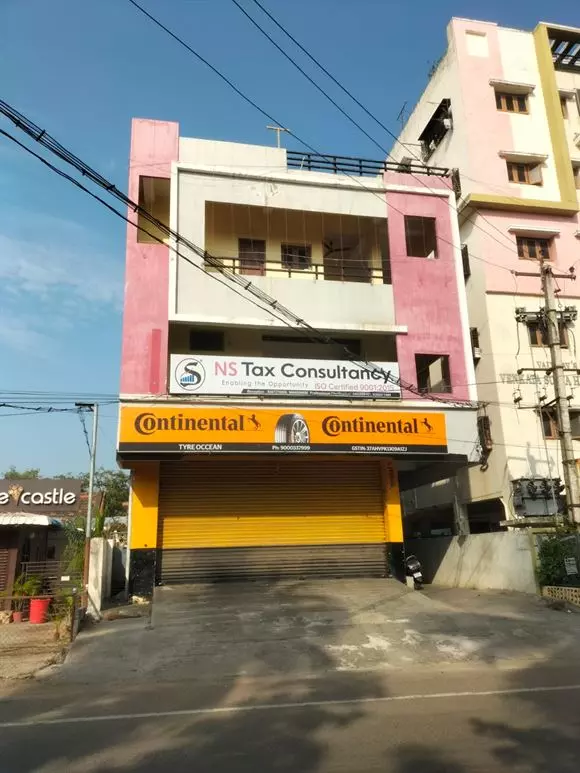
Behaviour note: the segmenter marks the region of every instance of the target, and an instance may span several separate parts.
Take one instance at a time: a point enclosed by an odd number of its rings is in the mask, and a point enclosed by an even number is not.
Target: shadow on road
[[[14,728],[0,731],[1,768],[13,773],[167,773],[249,773],[275,771],[282,773],[457,773],[522,770],[528,773],[577,773],[580,750],[580,693],[524,692],[497,694],[497,690],[520,691],[540,686],[553,666],[564,685],[568,677],[561,667],[570,653],[568,637],[563,650],[560,634],[574,630],[559,611],[545,610],[531,601],[521,614],[508,614],[499,601],[484,610],[470,611],[468,596],[464,609],[441,608],[414,614],[412,624],[426,641],[442,642],[446,653],[464,652],[462,642],[479,631],[476,650],[479,670],[453,670],[453,666],[432,664],[415,682],[415,693],[464,691],[476,693],[491,689],[494,695],[389,701],[401,691],[401,671],[385,669],[366,671],[344,668],[345,658],[333,654],[333,642],[344,655],[352,615],[379,613],[370,598],[341,604],[339,595],[299,583],[272,583],[250,591],[210,585],[203,588],[204,606],[227,615],[219,625],[211,614],[194,622],[218,651],[219,664],[237,668],[235,675],[216,680],[177,680],[177,658],[167,671],[152,672],[150,684],[142,673],[137,685],[129,677],[112,689],[110,683],[89,684],[81,698],[77,687],[47,682],[41,690],[62,689],[60,705],[37,704],[36,718],[76,717],[89,713],[102,714],[152,713],[150,717],[78,724]],[[544,664],[528,663],[512,670],[498,670],[485,664],[533,652],[536,644],[528,634],[542,624],[553,646],[544,648]],[[14,700],[3,713],[4,720],[30,716],[30,702]],[[268,614],[255,629],[247,627],[254,618],[256,592]],[[179,617],[173,623],[166,618],[165,642],[182,626]],[[204,669],[212,653],[199,649],[199,669]],[[324,637],[313,636],[312,619],[324,626]],[[143,633],[144,648],[155,642],[154,632]],[[580,682],[579,670],[570,666],[569,682]],[[220,709],[215,712],[189,713],[192,707]],[[254,631],[259,638],[244,650],[242,639],[248,644]],[[242,614],[228,616],[237,605]],[[420,648],[421,637],[410,645]],[[170,689],[162,677],[171,677]]]
[[[364,716],[365,705],[351,704],[332,706],[306,705],[329,699],[330,695],[324,680],[291,677],[296,668],[292,652],[276,654],[276,640],[252,647],[252,658],[245,664],[236,656],[237,677],[208,685],[193,683],[183,684],[183,692],[191,698],[186,703],[189,707],[198,692],[211,694],[210,706],[236,705],[236,713],[201,714],[142,720],[58,726],[58,737],[67,739],[65,743],[56,742],[55,726],[37,726],[34,730],[35,744],[27,743],[31,728],[13,729],[0,740],[0,757],[10,761],[9,773],[95,773],[117,771],[148,773],[164,771],[253,772],[257,770],[302,773],[318,770],[328,748],[324,735],[333,730],[347,728]],[[332,642],[336,634],[332,620],[338,620],[341,626],[348,626],[348,612],[332,598],[332,609],[327,609],[329,601],[325,595],[305,594],[303,585],[273,584],[261,586],[264,606],[275,609],[295,606],[298,600],[302,609],[316,610],[325,620],[325,642]],[[302,643],[299,654],[301,668],[304,672],[331,671],[337,666],[328,649],[318,646],[300,615],[292,615],[291,638]],[[355,672],[341,674],[341,698],[353,699],[385,696],[384,688],[372,674]],[[95,713],[125,713],[132,683],[119,684],[119,695],[113,699],[99,697]],[[256,671],[256,652],[270,675],[265,694],[252,695],[244,675]],[[208,608],[223,606],[228,590],[227,585],[204,586],[204,605]],[[86,712],[86,695],[81,709],[77,698],[46,713],[44,718],[74,716]],[[148,705],[133,705],[131,712],[163,711],[162,703],[153,698]],[[303,706],[286,711],[254,709],[265,704],[299,703]],[[226,648],[236,648],[236,630],[221,633],[231,638]],[[12,719],[18,719],[19,705],[15,700]],[[91,685],[86,688],[100,695],[99,687]],[[289,644],[281,637],[278,645],[283,648]]]

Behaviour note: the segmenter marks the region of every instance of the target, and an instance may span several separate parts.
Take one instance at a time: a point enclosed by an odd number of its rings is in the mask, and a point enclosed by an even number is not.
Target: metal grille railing
[[[72,573],[68,568],[66,563],[55,560],[45,560],[47,561],[23,562],[20,566],[20,574],[26,579],[32,577],[38,577],[42,582],[42,588],[44,593],[53,594],[63,589],[68,589],[73,593],[72,589],[80,588],[82,583],[82,577],[80,573]]]
[[[416,174],[432,175],[448,177],[451,172],[448,168],[432,166],[427,166],[418,161],[406,159],[404,163],[388,161],[381,161],[354,157],[323,155],[311,153],[287,150],[287,164],[289,168],[297,168],[303,170],[329,172],[335,174],[341,173],[350,175],[365,176],[376,176],[388,171]]]
[[[221,267],[237,274],[252,276],[272,276],[289,279],[306,277],[321,281],[331,281],[365,283],[379,283],[390,284],[391,277],[380,268],[370,267],[362,261],[352,262],[345,261],[341,263],[334,262],[330,265],[314,264],[304,268],[297,268],[290,266],[285,266],[280,263],[254,261],[250,264],[245,258],[236,257],[212,256],[212,262],[208,262],[203,266],[206,271],[217,271],[215,264],[218,260]]]

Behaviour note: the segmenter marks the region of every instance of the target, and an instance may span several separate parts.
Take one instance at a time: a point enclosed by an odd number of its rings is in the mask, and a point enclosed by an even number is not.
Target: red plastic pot
[[[29,621],[32,624],[41,624],[46,622],[48,614],[48,609],[51,599],[49,598],[34,598],[30,600]]]

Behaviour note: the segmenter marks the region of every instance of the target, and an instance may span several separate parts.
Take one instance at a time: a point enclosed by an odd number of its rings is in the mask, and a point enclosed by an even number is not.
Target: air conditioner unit
[[[481,359],[482,355],[482,351],[480,347],[473,347],[473,356],[474,360],[477,360]]]
[[[444,118],[443,120],[443,124],[446,129],[451,129],[453,124],[452,123],[452,119],[450,118]]]

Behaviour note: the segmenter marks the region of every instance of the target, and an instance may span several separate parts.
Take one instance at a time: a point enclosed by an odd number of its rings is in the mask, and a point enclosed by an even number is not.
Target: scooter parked
[[[413,578],[414,586],[416,590],[422,589],[423,583],[423,576],[421,564],[415,555],[411,554],[406,557],[405,563],[406,571],[406,575]]]

